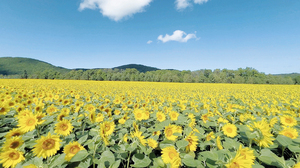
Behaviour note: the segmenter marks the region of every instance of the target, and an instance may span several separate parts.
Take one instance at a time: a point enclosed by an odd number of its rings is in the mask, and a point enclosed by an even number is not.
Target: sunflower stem
[[[85,123],[83,123],[82,132],[82,136],[84,134],[85,126],[86,126],[86,122],[82,121]]]
[[[36,127],[38,138],[40,138],[40,130],[39,126],[36,126]]]
[[[127,161],[127,168],[129,168],[130,156],[131,156],[131,152],[130,150],[129,155]]]
[[[250,139],[249,146],[250,149],[252,145],[252,139]]]
[[[284,152],[286,148],[287,147],[283,147],[282,150],[282,158],[284,156]]]

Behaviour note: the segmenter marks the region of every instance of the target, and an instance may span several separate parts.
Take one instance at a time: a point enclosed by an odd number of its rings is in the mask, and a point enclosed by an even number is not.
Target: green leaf
[[[285,167],[285,162],[284,158],[280,158],[270,150],[268,149],[262,149],[261,151],[261,155],[257,158],[260,160],[265,163],[265,164],[274,166],[279,167]]]
[[[296,153],[300,153],[300,147],[299,146],[289,145],[288,144],[288,149],[293,152]]]
[[[118,160],[114,162],[109,168],[118,168],[120,166],[121,160]]]
[[[101,155],[100,162],[101,166],[102,164],[106,165],[108,165],[106,164],[111,165],[115,162],[115,157],[113,153],[111,151],[107,150],[108,151],[104,151]],[[109,162],[109,164],[108,164],[107,162]]]
[[[86,135],[82,137],[78,140],[78,143],[82,144],[87,140],[88,136],[89,135]]]
[[[71,162],[76,162],[84,160],[88,155],[88,154],[86,150],[82,150],[78,152],[78,153],[74,155],[70,161]]]
[[[148,159],[150,158],[142,154],[137,154],[133,155],[132,159],[134,162],[134,164],[130,166],[135,167],[146,167],[150,165],[151,161],[152,160]]]
[[[200,153],[204,158],[208,158],[212,160],[217,161],[218,159],[218,154],[216,152],[210,151],[205,151]]]
[[[182,160],[183,163],[187,166],[192,167],[196,167],[201,164],[201,162],[197,160],[193,160],[195,159],[191,156],[192,155],[186,154]]]
[[[59,155],[59,156],[52,160],[49,167],[53,167],[61,165],[65,162],[65,158],[66,154],[62,153],[64,154]]]
[[[287,147],[287,146],[292,144],[293,143],[291,138],[287,137],[283,135],[278,135],[276,138],[276,139],[282,146]]]
[[[176,144],[177,148],[180,149],[186,147],[189,143],[189,142],[183,139],[184,140],[177,141]]]

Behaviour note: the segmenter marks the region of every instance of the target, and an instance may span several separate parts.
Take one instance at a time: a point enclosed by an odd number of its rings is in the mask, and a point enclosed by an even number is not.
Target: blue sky
[[[69,68],[109,68],[131,63],[147,65],[163,69],[193,70],[206,69],[233,69],[251,67],[267,74],[300,72],[300,0],[294,0],[71,0],[53,0],[49,1],[43,0],[8,0],[0,2],[0,57],[10,56],[15,57],[27,57],[42,60],[57,66]]]

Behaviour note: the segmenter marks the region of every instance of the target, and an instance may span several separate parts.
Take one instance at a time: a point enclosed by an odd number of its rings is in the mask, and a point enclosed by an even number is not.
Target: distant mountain
[[[139,72],[143,72],[144,73],[148,71],[153,71],[160,70],[160,69],[153,67],[143,65],[137,64],[129,64],[120,66],[112,68],[115,69],[119,69],[124,70],[128,68],[134,68],[138,70]]]
[[[15,57],[0,57],[0,74],[7,75],[19,75],[24,73],[24,70],[26,70],[28,74],[32,74],[38,71],[41,72],[45,70],[52,70],[57,71],[61,73],[65,73],[70,71],[70,69],[68,69],[61,67],[56,66],[49,64],[49,63],[34,59],[29,58]]]
[[[37,72],[42,72],[45,70],[51,70],[56,71],[62,73],[67,73],[73,69],[69,69],[52,65],[52,64],[38,60],[29,58],[17,57],[0,57],[0,74],[5,75],[21,75],[25,72],[23,71],[26,70],[28,75],[33,74]],[[112,68],[113,69],[117,69],[124,70],[127,68],[134,68],[138,70],[139,72],[143,72],[159,70],[158,68],[136,64],[127,64],[129,65],[124,65]],[[72,70],[82,70],[85,71],[90,69],[77,68]],[[104,69],[102,68],[94,68],[97,69]]]

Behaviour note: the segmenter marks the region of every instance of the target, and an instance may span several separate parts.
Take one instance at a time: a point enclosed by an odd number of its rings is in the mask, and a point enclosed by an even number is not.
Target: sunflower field
[[[75,167],[84,168],[153,167],[151,168],[204,167],[226,167],[231,168],[238,167],[242,168],[255,167],[278,167],[283,168],[300,167],[300,139],[299,135],[300,91],[300,86],[290,85],[257,85],[235,84],[196,84],[139,82],[110,82],[58,80],[42,80],[0,79],[0,167],[35,168],[71,168]]]

